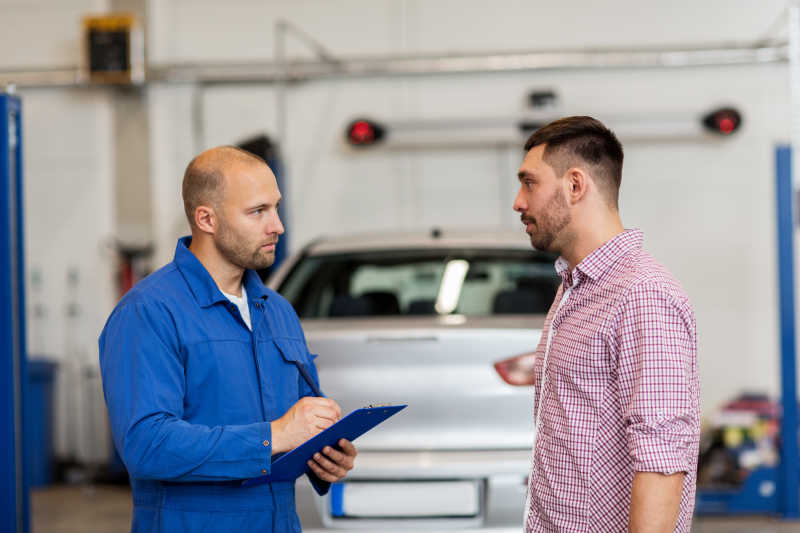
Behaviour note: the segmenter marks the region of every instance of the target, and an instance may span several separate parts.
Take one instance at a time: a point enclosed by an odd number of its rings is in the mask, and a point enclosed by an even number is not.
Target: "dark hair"
[[[266,165],[265,161],[260,156],[234,146],[220,146],[206,151],[196,157],[190,162],[185,171],[182,186],[182,191],[185,213],[191,227],[195,227],[194,214],[197,208],[202,205],[210,205],[216,209],[220,207],[223,198],[225,181],[224,168],[232,161],[243,161]]]
[[[571,116],[554,121],[535,131],[524,144],[526,152],[538,145],[545,145],[543,159],[560,175],[576,164],[576,158],[592,167],[592,176],[612,206],[617,207],[619,191],[622,179],[623,149],[615,134],[597,119],[587,116]]]

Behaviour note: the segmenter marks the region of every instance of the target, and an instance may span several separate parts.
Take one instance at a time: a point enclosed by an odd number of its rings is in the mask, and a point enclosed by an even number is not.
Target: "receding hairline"
[[[205,170],[210,171],[216,170],[222,171],[223,164],[234,161],[245,163],[260,164],[268,166],[264,159],[248,151],[232,145],[223,145],[206,150],[199,154],[192,159],[188,165],[186,171],[187,175],[192,170],[201,170],[205,165],[218,168]]]
[[[260,166],[262,165],[271,172],[264,159],[250,152],[234,146],[224,145],[209,149],[195,156],[186,167],[182,185],[182,194],[185,213],[191,226],[195,227],[194,214],[197,208],[203,205],[208,205],[216,209],[221,209],[221,204],[224,196],[227,179],[225,168],[232,163]]]

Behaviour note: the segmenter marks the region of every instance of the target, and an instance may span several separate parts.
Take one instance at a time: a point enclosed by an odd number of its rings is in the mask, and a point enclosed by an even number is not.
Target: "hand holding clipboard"
[[[352,441],[358,437],[406,407],[407,405],[368,407],[355,410],[332,425],[286,453],[273,456],[270,473],[266,475],[244,480],[241,485],[248,486],[277,481],[291,481],[311,471],[307,463],[317,452],[321,452],[326,446],[337,448],[337,443],[342,439]],[[300,362],[295,362],[299,371],[317,397],[325,397],[319,389],[314,381]]]
[[[336,447],[339,440],[343,438],[352,441],[377,425],[406,407],[406,405],[396,405],[398,406],[370,407],[355,410],[344,417],[332,426],[306,441],[301,445],[273,460],[270,474],[243,481],[242,485],[247,486],[276,481],[291,481],[310,471],[307,462],[315,454],[327,446]]]

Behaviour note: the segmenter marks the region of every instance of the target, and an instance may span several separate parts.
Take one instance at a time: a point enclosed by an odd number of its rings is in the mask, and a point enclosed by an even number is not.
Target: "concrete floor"
[[[91,486],[69,485],[56,485],[45,488],[32,490],[30,499],[31,515],[31,533],[118,533],[130,530],[132,506],[130,489],[126,486],[96,485]]]
[[[130,527],[131,507],[130,491],[127,487],[102,485],[86,486],[66,486],[62,485],[31,491],[32,533],[118,533],[128,531]],[[788,523],[766,518],[752,517],[731,519],[707,518],[694,520],[693,533],[800,533],[800,522]]]

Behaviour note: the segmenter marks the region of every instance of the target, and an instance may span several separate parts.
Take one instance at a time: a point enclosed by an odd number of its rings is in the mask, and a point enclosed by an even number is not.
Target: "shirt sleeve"
[[[696,375],[696,340],[694,319],[687,302],[679,302],[657,284],[643,284],[632,289],[622,306],[618,331],[618,385],[626,428],[629,451],[634,461],[634,471],[666,473],[690,472],[699,439],[699,389]]]
[[[139,301],[126,304],[116,309],[108,321],[99,340],[101,374],[114,442],[130,475],[140,479],[154,479],[184,482],[232,480],[254,477],[269,473],[271,461],[271,435],[269,422],[262,422],[245,425],[209,426],[190,423],[182,419],[185,388],[184,366],[175,325],[169,312],[157,303]]]

